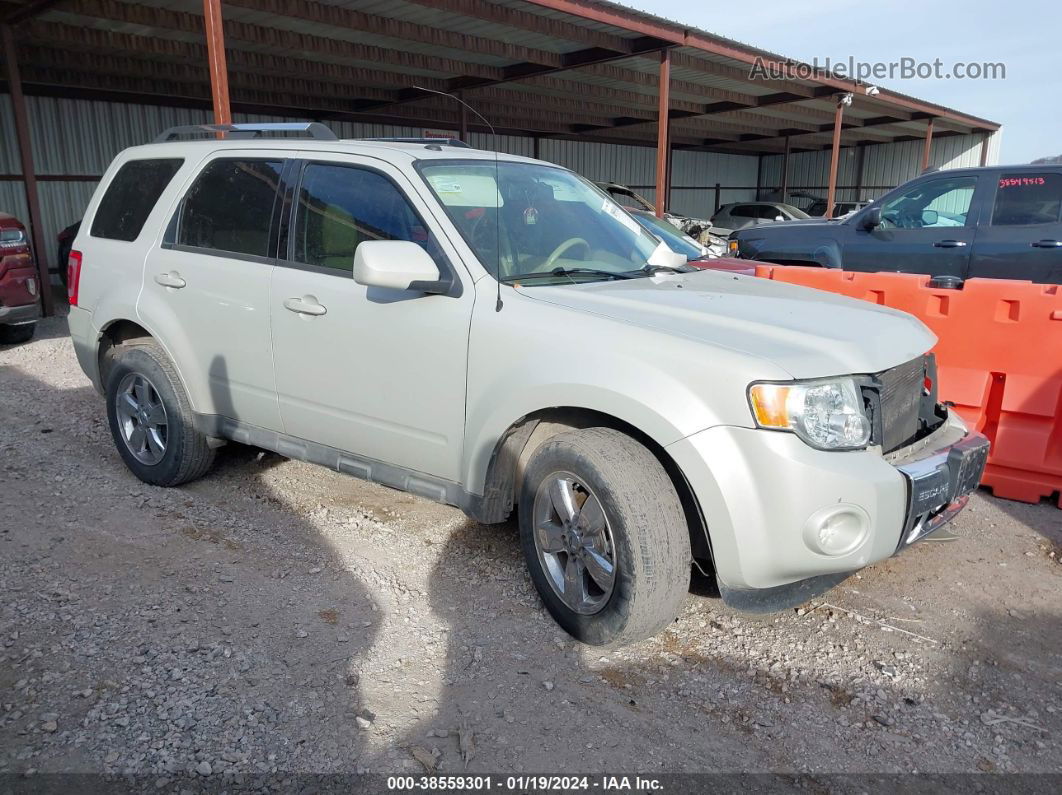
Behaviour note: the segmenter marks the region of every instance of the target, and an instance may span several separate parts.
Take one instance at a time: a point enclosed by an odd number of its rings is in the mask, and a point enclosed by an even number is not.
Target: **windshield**
[[[691,237],[682,232],[672,224],[650,212],[638,210],[629,210],[640,224],[659,238],[673,251],[685,255],[688,261],[701,259],[707,255],[707,251]]]
[[[467,161],[424,163],[419,168],[430,188],[487,271],[506,282],[526,277],[539,284],[608,278],[614,273],[618,279],[642,271],[659,242],[614,201],[587,181],[566,170],[530,163]]]

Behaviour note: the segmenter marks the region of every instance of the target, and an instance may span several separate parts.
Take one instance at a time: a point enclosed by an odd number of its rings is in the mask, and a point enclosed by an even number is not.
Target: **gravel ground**
[[[0,773],[96,772],[137,774],[161,787],[190,775],[221,784],[239,774],[423,772],[606,772],[777,771],[791,773],[957,771],[1061,772],[1062,728],[1062,511],[1050,504],[1023,505],[979,493],[952,527],[956,540],[927,542],[859,574],[803,608],[759,621],[732,613],[697,579],[679,621],[655,639],[619,650],[599,651],[572,643],[545,614],[524,572],[514,525],[484,528],[451,509],[312,466],[234,445],[225,448],[207,478],[179,489],[156,489],[139,483],[120,462],[107,430],[103,404],[76,365],[63,319],[51,319],[31,343],[0,351]]]

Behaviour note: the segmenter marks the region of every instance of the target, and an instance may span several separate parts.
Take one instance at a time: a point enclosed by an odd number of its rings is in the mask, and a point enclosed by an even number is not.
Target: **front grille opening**
[[[935,356],[930,353],[873,375],[862,388],[865,409],[871,422],[873,443],[881,445],[886,454],[906,446],[932,433],[946,420],[947,411],[937,400],[938,389]]]

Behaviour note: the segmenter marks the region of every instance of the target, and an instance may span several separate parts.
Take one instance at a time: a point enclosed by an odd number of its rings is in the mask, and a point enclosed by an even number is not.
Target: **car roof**
[[[442,141],[437,144],[356,139],[318,140],[307,138],[268,138],[216,140],[210,139],[173,141],[147,144],[126,149],[121,155],[126,159],[175,157],[197,155],[201,157],[207,154],[229,150],[246,151],[254,149],[366,155],[396,163],[409,163],[428,160],[473,160],[536,163],[557,167],[553,164],[521,156],[485,150],[451,146]]]

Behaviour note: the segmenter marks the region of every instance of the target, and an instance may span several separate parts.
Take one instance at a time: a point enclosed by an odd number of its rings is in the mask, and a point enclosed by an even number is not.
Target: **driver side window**
[[[977,177],[956,177],[929,180],[911,188],[882,206],[882,218],[885,227],[907,229],[958,227],[966,224],[976,184]]]
[[[294,262],[350,273],[355,251],[359,243],[368,240],[399,240],[415,242],[427,251],[440,267],[444,267],[445,258],[434,237],[427,229],[407,199],[391,181],[379,173],[354,166],[323,163],[308,163],[299,186],[292,245]]]

